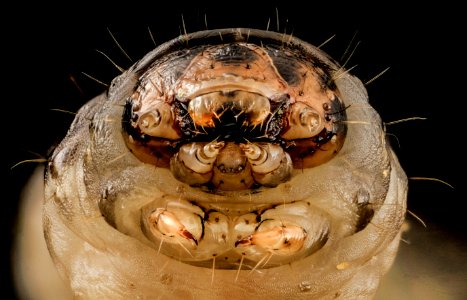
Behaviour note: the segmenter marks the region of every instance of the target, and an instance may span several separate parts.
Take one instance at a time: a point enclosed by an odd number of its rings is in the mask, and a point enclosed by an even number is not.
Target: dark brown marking
[[[220,47],[212,54],[212,58],[217,61],[227,65],[228,64],[243,64],[252,62],[258,58],[257,54],[248,48],[242,45],[238,44],[228,44]]]

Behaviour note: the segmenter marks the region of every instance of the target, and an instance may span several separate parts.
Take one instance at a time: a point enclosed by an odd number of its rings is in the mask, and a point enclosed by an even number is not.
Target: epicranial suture
[[[81,109],[67,136],[51,156],[46,177],[46,200],[44,204],[44,223],[50,253],[75,294],[85,298],[111,297],[145,297],[163,292],[169,297],[227,298],[233,291],[238,298],[300,298],[341,296],[369,298],[374,294],[381,276],[387,271],[395,256],[405,211],[406,177],[386,140],[381,120],[368,101],[366,91],[359,79],[349,74],[319,49],[291,36],[284,41],[284,34],[251,29],[236,28],[196,32],[162,44],[112,81],[108,92],[97,97]],[[97,278],[92,274],[105,274]]]

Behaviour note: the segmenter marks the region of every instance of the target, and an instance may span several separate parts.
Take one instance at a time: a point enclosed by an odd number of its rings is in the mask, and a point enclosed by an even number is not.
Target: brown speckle
[[[48,165],[48,171],[47,169],[48,174],[50,174],[52,179],[57,179],[58,177],[58,173],[53,163],[51,162],[49,162]]]
[[[172,276],[166,273],[165,273],[160,276],[160,282],[165,285],[169,285],[171,284],[173,279]]]
[[[286,184],[283,184],[283,188],[285,192],[290,192],[292,190],[292,186],[288,183],[284,183]]]

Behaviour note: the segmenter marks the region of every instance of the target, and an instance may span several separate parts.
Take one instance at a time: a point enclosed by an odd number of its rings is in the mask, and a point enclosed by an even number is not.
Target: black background
[[[367,87],[371,103],[386,122],[415,116],[426,117],[427,121],[415,121],[389,126],[390,139],[408,176],[436,177],[450,183],[454,189],[439,183],[427,181],[410,181],[408,203],[409,209],[423,219],[429,227],[435,225],[464,244],[466,228],[463,204],[466,198],[465,143],[466,122],[464,118],[466,59],[464,20],[459,7],[452,6],[447,2],[435,5],[408,6],[403,3],[389,2],[377,2],[372,5],[346,2],[345,6],[336,2],[303,4],[298,1],[272,1],[267,4],[250,1],[220,2],[209,4],[158,3],[151,0],[152,4],[142,3],[108,4],[102,8],[77,2],[71,2],[61,6],[33,5],[3,9],[1,42],[2,80],[1,90],[2,156],[2,187],[0,228],[3,241],[2,248],[1,282],[2,294],[14,298],[10,272],[10,244],[14,235],[14,227],[20,191],[34,168],[35,164],[26,164],[10,169],[16,162],[37,157],[32,152],[46,156],[53,145],[61,140],[74,115],[50,110],[61,109],[74,112],[87,100],[104,90],[102,86],[82,75],[85,72],[107,83],[119,73],[96,49],[103,51],[122,67],[127,68],[132,64],[119,50],[106,29],[111,31],[134,61],[154,47],[148,32],[149,26],[158,44],[178,36],[182,29],[182,14],[188,32],[205,29],[205,14],[209,30],[224,27],[247,27],[265,29],[270,17],[270,30],[276,30],[276,8],[279,15],[279,31],[290,33],[317,46],[332,35],[337,36],[322,48],[336,59],[340,59],[355,34],[355,41],[361,41],[347,66],[359,65],[351,71],[365,82],[389,66],[389,71]],[[77,88],[70,78],[74,78],[81,90]]]

